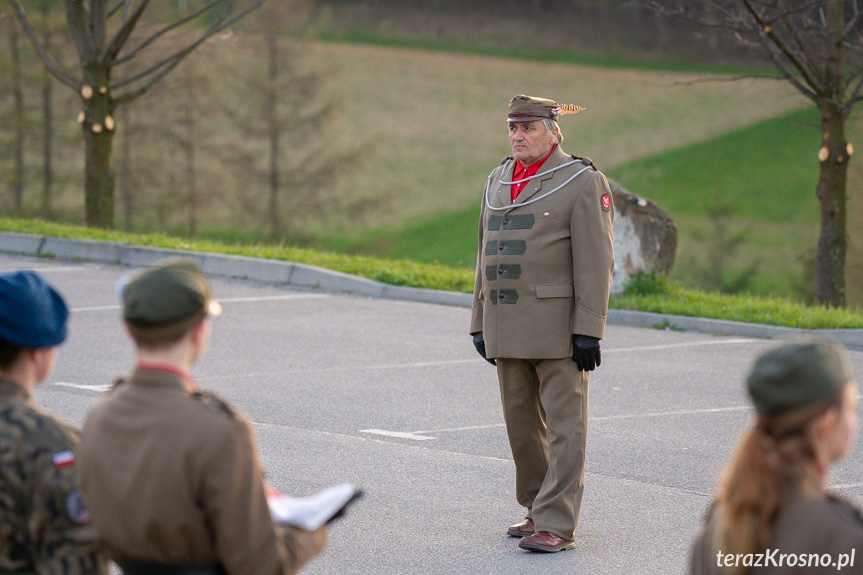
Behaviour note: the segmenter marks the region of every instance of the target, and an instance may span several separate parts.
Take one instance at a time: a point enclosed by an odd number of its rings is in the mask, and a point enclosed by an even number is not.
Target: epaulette
[[[585,165],[590,167],[594,171],[598,171],[598,170],[592,161],[587,157],[580,157],[573,154],[570,156],[575,160],[579,161]]]
[[[506,163],[508,161],[513,160],[513,157],[505,157],[501,160],[500,164],[502,165]]]
[[[193,397],[202,402],[207,408],[216,413],[221,413],[227,415],[232,419],[236,418],[236,413],[225,400],[213,393],[208,391],[197,391],[193,393]]]

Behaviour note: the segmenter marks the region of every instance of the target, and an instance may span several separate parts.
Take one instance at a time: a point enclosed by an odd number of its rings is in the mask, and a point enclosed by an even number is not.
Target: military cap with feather
[[[586,109],[578,105],[566,104],[562,105],[552,100],[544,98],[522,95],[520,94],[513,97],[509,104],[509,110],[507,122],[525,122],[541,120],[545,119],[558,120],[559,115],[574,114]]]

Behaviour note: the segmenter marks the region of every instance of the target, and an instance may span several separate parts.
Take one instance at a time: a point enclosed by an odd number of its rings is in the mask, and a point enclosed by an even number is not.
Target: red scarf
[[[533,176],[537,173],[544,162],[556,148],[557,144],[555,144],[548,153],[542,159],[527,167],[523,166],[520,161],[516,161],[512,179],[513,181],[517,181],[529,178]],[[511,201],[514,203],[520,192],[525,188],[529,181],[525,181],[519,184],[511,184]]]

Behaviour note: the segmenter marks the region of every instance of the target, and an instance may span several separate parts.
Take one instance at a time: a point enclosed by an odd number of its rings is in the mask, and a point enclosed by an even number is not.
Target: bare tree
[[[132,192],[131,145],[130,128],[132,124],[131,117],[130,106],[124,106],[119,111],[119,119],[127,129],[120,132],[120,151],[118,165],[120,196],[123,216],[122,221],[122,227],[123,231],[127,232],[131,231],[134,211],[134,202]]]
[[[241,71],[243,82],[249,88],[242,98],[219,107],[241,135],[243,142],[255,141],[259,143],[261,154],[228,143],[221,151],[228,161],[256,180],[266,182],[267,198],[265,216],[270,237],[276,241],[299,230],[295,214],[299,211],[321,217],[328,208],[338,205],[337,199],[325,197],[333,182],[356,165],[359,155],[353,144],[347,145],[337,138],[338,104],[329,85],[335,71],[315,61],[304,43],[288,36],[307,21],[310,3],[300,0],[271,3],[246,24],[256,32],[247,36],[247,41],[254,43],[265,57],[259,67]]]
[[[855,149],[846,139],[846,123],[853,108],[863,97],[863,0],[702,0],[698,2],[678,0],[646,0],[653,8],[666,14],[683,17],[711,27],[732,29],[740,40],[767,53],[783,78],[816,104],[819,109],[822,141],[817,157],[820,164],[820,173],[816,191],[820,204],[820,235],[815,261],[814,295],[817,303],[844,307],[846,300],[845,278],[848,163]]]
[[[266,34],[268,66],[266,90],[265,95],[265,106],[267,118],[269,145],[269,192],[270,236],[276,238],[282,229],[282,223],[279,204],[279,195],[281,174],[280,161],[280,147],[283,125],[279,113],[278,99],[279,93],[279,45],[277,36],[271,28]]]
[[[60,66],[33,26],[20,0],[9,0],[18,19],[40,56],[47,69],[62,83],[80,93],[83,108],[79,116],[85,143],[85,212],[87,226],[114,228],[114,174],[111,161],[112,141],[115,129],[114,111],[116,107],[140,97],[178,65],[184,58],[209,38],[262,4],[266,0],[204,0],[197,9],[131,42],[133,34],[151,0],[115,0],[112,5],[104,0],[64,0],[68,30],[76,49],[80,68],[75,74]],[[208,23],[192,29],[194,35],[178,48],[149,60],[147,55],[157,53],[155,46],[179,29],[192,27],[203,22]]]
[[[15,213],[20,214],[23,202],[24,174],[25,116],[21,57],[18,32],[13,21],[9,21],[10,32],[9,39],[10,43],[12,90],[14,102],[14,112],[13,117],[14,127],[14,169],[12,181],[10,188]]]
[[[192,62],[188,61],[186,65],[190,70],[184,76],[185,97],[183,101],[181,126],[182,134],[177,138],[183,153],[185,161],[187,224],[188,234],[193,237],[197,235],[199,203],[197,188],[196,154],[198,145],[197,136],[197,79],[196,74],[192,67]]]
[[[42,105],[43,127],[43,172],[42,217],[50,220],[52,213],[51,205],[52,197],[53,175],[53,166],[52,162],[53,154],[54,132],[53,101],[53,81],[49,72],[44,69],[42,81]],[[41,0],[40,8],[43,22],[43,38],[46,49],[51,50],[52,30],[50,16],[50,0]]]

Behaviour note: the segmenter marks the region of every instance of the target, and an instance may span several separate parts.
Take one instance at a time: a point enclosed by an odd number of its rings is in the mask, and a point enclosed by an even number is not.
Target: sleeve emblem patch
[[[91,515],[86,503],[84,495],[80,490],[76,489],[69,492],[65,500],[65,506],[67,514],[70,520],[79,525],[84,525],[90,522]]]
[[[75,464],[75,459],[74,452],[70,450],[67,450],[55,453],[52,457],[54,465],[59,468],[69,466]]]
[[[610,211],[611,199],[609,194],[604,194],[601,199],[601,205],[603,210],[606,211]]]

